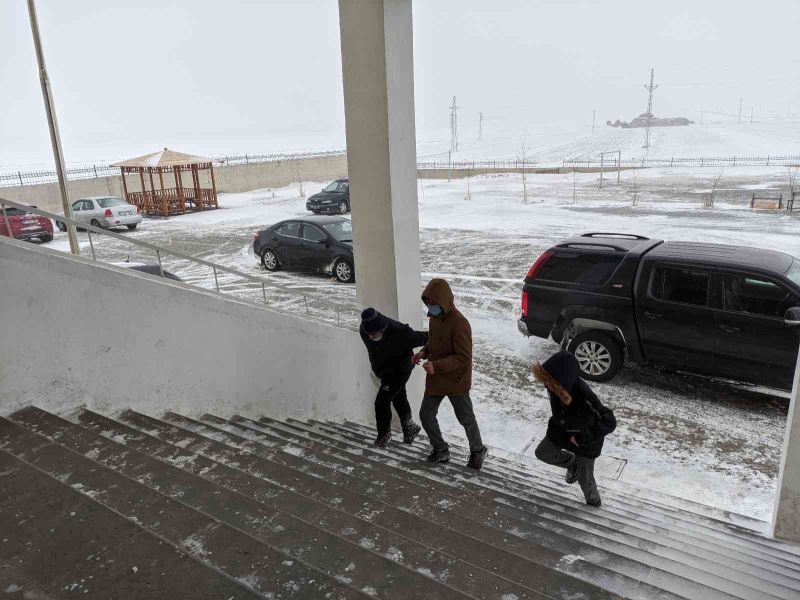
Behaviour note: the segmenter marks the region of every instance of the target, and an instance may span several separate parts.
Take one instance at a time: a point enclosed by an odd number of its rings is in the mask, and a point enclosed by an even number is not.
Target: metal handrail
[[[358,312],[355,308],[341,305],[324,299],[310,298],[301,292],[274,282],[268,282],[261,278],[175,250],[125,236],[59,215],[28,205],[22,204],[0,197],[0,205],[9,236],[13,237],[10,222],[6,214],[6,207],[13,207],[60,222],[74,225],[87,231],[89,235],[89,242],[94,260],[97,260],[91,233],[105,235],[120,241],[145,248],[155,252],[158,260],[160,275],[164,277],[161,255],[168,255],[212,268],[214,275],[217,293],[224,295],[220,290],[217,272],[224,272],[258,284],[262,287],[263,305],[269,306],[266,293],[267,286],[303,299],[306,313],[310,314],[308,307],[309,301],[336,310],[336,324],[341,324],[341,311],[347,311]]]

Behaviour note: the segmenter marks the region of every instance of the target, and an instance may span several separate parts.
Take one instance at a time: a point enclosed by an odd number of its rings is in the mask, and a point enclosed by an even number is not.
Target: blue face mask
[[[436,317],[442,314],[443,310],[441,306],[435,304],[431,304],[427,306],[428,310],[428,316]]]

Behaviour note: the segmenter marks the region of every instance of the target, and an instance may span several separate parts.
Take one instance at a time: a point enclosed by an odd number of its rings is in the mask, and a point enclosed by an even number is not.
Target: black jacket
[[[613,432],[616,427],[616,420],[612,411],[603,405],[585,381],[578,376],[579,370],[577,361],[573,355],[567,352],[559,352],[546,361],[542,366],[571,396],[572,402],[567,406],[556,394],[548,390],[553,415],[548,421],[547,437],[557,446],[588,458],[597,458],[601,453],[605,436]],[[571,444],[570,438],[574,436],[578,445]]]
[[[386,317],[388,325],[382,339],[377,342],[372,341],[361,327],[359,331],[361,338],[367,349],[372,370],[381,380],[390,379],[408,379],[414,366],[411,360],[414,348],[424,346],[427,341],[427,333],[413,330],[410,326]]]

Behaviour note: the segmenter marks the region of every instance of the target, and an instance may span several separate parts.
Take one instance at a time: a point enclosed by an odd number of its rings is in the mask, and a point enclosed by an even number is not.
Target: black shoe
[[[488,453],[488,449],[484,446],[480,451],[471,452],[468,462],[466,466],[479,471],[482,467],[484,460]]]
[[[587,499],[586,504],[594,507],[600,507],[602,503],[601,504],[601,500],[598,496],[598,498],[592,500],[588,500]]]
[[[440,450],[435,450],[428,456],[427,461],[433,463],[448,463],[450,459],[449,449],[445,448]]]
[[[391,432],[387,432],[382,434],[378,434],[373,446],[380,448],[386,448],[391,440]]]
[[[403,425],[403,433],[404,437],[403,442],[405,444],[412,444],[419,433],[420,433],[421,429],[420,425],[411,420],[404,424]]]
[[[566,473],[565,480],[567,484],[574,484],[578,479],[578,470],[577,459],[567,469]]]

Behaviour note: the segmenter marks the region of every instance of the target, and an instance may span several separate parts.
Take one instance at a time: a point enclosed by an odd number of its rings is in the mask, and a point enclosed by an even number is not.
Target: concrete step
[[[212,567],[266,595],[285,589],[299,588],[304,597],[312,593],[322,597],[329,593],[351,597],[367,595],[382,598],[415,598],[426,595],[457,600],[466,596],[355,544],[296,519],[262,508],[247,521],[241,518],[241,499],[212,483],[112,441],[96,433],[43,412],[32,414],[35,409],[27,409],[25,414],[15,416],[42,435],[63,445],[37,449],[37,455],[47,452],[41,461],[57,477],[67,477],[91,492],[94,498],[177,546],[181,546]],[[91,461],[84,453],[103,463],[104,470],[92,472]],[[15,441],[23,449],[30,443],[21,433]],[[230,507],[236,507],[239,514],[233,514]]]
[[[777,572],[784,572],[790,576],[800,572],[795,547],[763,536],[735,525],[708,519],[699,515],[686,516],[673,507],[664,508],[645,502],[638,502],[626,494],[608,494],[604,480],[600,482],[603,498],[603,512],[639,525],[649,525],[692,544],[726,554],[728,548],[766,562],[777,564]],[[566,486],[562,479],[556,480],[534,476],[524,479],[509,475],[506,470],[492,465],[493,460],[487,460],[481,474],[481,479],[475,481],[482,485],[492,481],[494,489],[503,488],[515,495],[535,494],[549,501],[561,499],[582,506],[582,499],[578,486]],[[368,445],[370,432],[353,430],[347,426],[336,424],[321,424],[313,422],[306,426],[313,429],[319,427],[332,433],[343,436],[349,441],[359,446]],[[416,442],[413,447],[398,444],[393,446],[397,453],[413,459],[420,452],[429,452],[429,447],[423,442]],[[451,455],[466,462],[465,450],[451,445]],[[287,425],[304,425],[299,422],[288,422]],[[589,510],[588,514],[597,514],[595,510]],[[585,506],[578,509],[586,512]]]
[[[668,548],[661,548],[651,542],[647,552],[639,549],[639,542],[630,542],[626,536],[616,536],[624,542],[628,542],[628,546],[621,545],[615,541],[608,538],[608,534],[616,534],[612,528],[605,532],[606,538],[598,536],[596,532],[588,534],[585,527],[579,529],[569,522],[569,515],[565,515],[559,528],[550,528],[598,548],[602,548],[622,556],[664,569],[676,575],[689,578],[699,583],[710,584],[720,587],[724,586],[732,593],[736,593],[744,586],[751,588],[741,590],[742,594],[759,593],[759,589],[766,588],[777,597],[794,597],[795,591],[782,583],[797,584],[796,580],[789,579],[781,582],[781,575],[768,573],[769,580],[758,576],[758,570],[753,570],[756,574],[742,573],[729,566],[715,565],[710,574],[693,566],[698,557],[688,560],[684,554]],[[529,527],[536,524],[546,526],[553,521],[552,515],[538,515],[535,524],[525,513],[511,514],[506,510],[504,515],[526,523]],[[520,530],[520,523],[503,522],[499,526],[506,531]],[[352,449],[355,454],[377,452],[370,446],[359,446]],[[450,506],[458,506],[459,500],[455,497],[442,496],[439,501],[449,503]],[[288,442],[312,447],[315,442],[309,439],[301,440],[294,438]],[[412,477],[407,471],[408,464],[404,463],[399,467],[405,471],[401,474],[407,481]],[[386,465],[375,465],[377,470],[386,470]],[[350,461],[364,460],[351,455]],[[335,443],[335,439],[327,438],[328,443]],[[462,507],[459,509],[469,511],[470,507]],[[385,484],[396,486],[397,481]],[[319,435],[320,431],[315,429],[314,434]],[[493,502],[490,494],[488,501]],[[744,564],[745,569],[751,566]],[[681,561],[682,565],[675,563]]]
[[[275,449],[270,456],[270,449],[259,444],[232,446],[221,442],[223,432],[206,431],[206,436],[193,432],[190,427],[179,427],[175,423],[192,426],[191,421],[182,422],[186,418],[170,413],[164,416],[165,422],[132,412],[125,412],[120,419],[142,431],[181,447],[304,495],[373,524],[382,527],[444,553],[502,576],[508,580],[553,598],[581,597],[601,599],[618,597],[582,580],[588,578],[595,580],[606,578],[611,582],[621,579],[614,574],[587,564],[573,564],[563,561],[565,554],[527,543],[523,556],[517,552],[520,544],[496,534],[490,544],[469,534],[469,529],[464,533],[403,509],[398,508],[327,480],[313,473],[313,462]],[[625,582],[630,588],[641,591],[626,597],[637,598],[675,598],[675,595],[654,593],[653,589],[634,580]]]
[[[58,443],[40,443],[34,451],[27,451],[26,459],[52,476],[80,489],[105,506],[117,512],[219,572],[265,596],[284,590],[287,598],[295,587],[316,593],[355,598],[364,595],[347,589],[332,577],[323,573],[287,550],[293,547],[285,535],[276,540],[248,535],[243,529],[211,515],[220,507],[218,493],[207,481],[191,481],[184,473],[144,455],[130,452],[127,448],[51,415],[20,415],[24,422],[35,426],[40,435]],[[35,443],[34,435],[21,430],[6,438],[6,449],[22,452]],[[318,539],[321,552],[330,546],[330,540]],[[310,538],[306,536],[294,545],[307,544]],[[95,459],[103,461],[104,469],[97,469]],[[341,551],[328,556],[343,556]],[[268,519],[275,515],[261,515]],[[205,487],[194,485],[201,482]]]
[[[744,538],[754,539],[760,544],[779,549],[783,552],[800,556],[800,547],[766,537],[769,524],[743,515],[700,504],[656,491],[644,489],[612,479],[603,479],[604,497],[619,501],[640,511],[653,509],[665,515],[670,515],[676,519],[697,524],[726,533],[742,534]],[[532,457],[524,457],[531,462],[520,463],[505,456],[508,452],[499,450],[485,468],[502,476],[506,480],[522,481],[523,485],[528,485],[533,481],[540,485],[550,485],[557,491],[563,491],[563,470],[541,464]],[[348,429],[369,437],[374,434],[372,428],[351,422],[327,424],[335,427]],[[465,440],[454,436],[447,436],[460,441],[451,443],[451,453],[465,460],[468,453]],[[421,434],[413,446],[424,451],[430,451],[425,435]]]
[[[570,556],[592,556],[591,564],[613,571],[618,575],[638,579],[672,593],[706,598],[719,597],[741,597],[746,593],[750,597],[772,598],[781,597],[751,589],[694,568],[655,558],[641,551],[619,546],[610,551],[608,542],[597,538],[579,540],[545,527],[529,524],[504,516],[469,497],[456,498],[443,493],[441,483],[429,480],[422,484],[410,481],[413,476],[406,472],[406,477],[394,477],[385,466],[353,455],[343,456],[311,440],[306,447],[283,443],[285,452],[276,456],[275,450],[259,444],[260,449],[253,447],[253,441],[215,426],[169,413],[166,419],[190,430],[206,434],[221,441],[257,454],[269,453],[275,459],[294,461],[306,471],[335,484],[438,521],[450,528],[461,528],[485,539],[502,539],[502,546],[514,541],[524,553],[527,543],[533,542]],[[270,445],[275,446],[276,440],[267,440]],[[719,591],[714,586],[724,588],[725,592]]]
[[[260,596],[205,566],[74,488],[49,476],[22,458],[0,449],[0,470],[3,474],[4,493],[0,505],[0,561],[13,563],[16,572],[33,582],[39,588],[58,598],[147,598],[173,600],[177,598],[228,599],[260,598]]]
[[[514,484],[492,475],[490,470],[481,471],[480,479],[457,468],[441,480],[449,485],[471,488],[478,482],[483,486],[488,486],[497,502],[558,521],[567,518],[567,524],[579,519],[581,528],[601,527],[620,540],[646,546],[652,544],[667,547],[678,553],[675,557],[679,560],[693,561],[692,556],[698,556],[724,566],[761,576],[763,570],[777,574],[774,581],[800,590],[800,570],[797,562],[792,559],[780,559],[768,554],[762,554],[760,545],[753,551],[742,549],[738,542],[733,544],[704,536],[702,530],[693,536],[684,535],[658,521],[650,525],[629,512],[621,513],[612,511],[604,496],[604,507],[601,511],[583,506],[582,500],[575,501],[574,497],[548,494],[547,489],[535,484]],[[366,449],[384,462],[384,452],[371,447],[370,438],[329,426],[309,425],[286,423],[310,435],[318,435],[321,430],[351,446],[354,451],[362,452]],[[402,453],[419,462],[419,454],[417,449],[397,445],[388,453],[394,458],[396,454]],[[561,516],[551,514],[553,510],[561,512]],[[429,477],[431,470],[422,469]],[[567,487],[562,480],[559,487]]]

